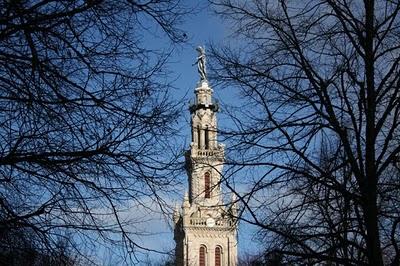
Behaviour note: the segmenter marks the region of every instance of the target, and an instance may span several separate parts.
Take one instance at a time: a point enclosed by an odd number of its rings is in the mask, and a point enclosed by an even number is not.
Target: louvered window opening
[[[203,266],[207,265],[205,263],[205,247],[201,246],[203,247],[200,247],[199,254],[199,266]]]
[[[210,177],[210,173],[208,172],[206,172],[204,176],[205,188],[205,198],[210,198],[211,191],[210,190],[210,184],[211,182]]]
[[[215,266],[221,266],[221,249],[220,247],[216,247],[215,250]]]

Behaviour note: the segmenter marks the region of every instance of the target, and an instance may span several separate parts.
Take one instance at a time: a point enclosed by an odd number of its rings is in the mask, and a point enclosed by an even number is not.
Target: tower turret
[[[224,145],[218,144],[217,137],[217,121],[216,114],[218,111],[218,104],[214,102],[212,97],[213,91],[207,81],[201,81],[195,89],[195,103],[190,106],[191,120],[191,127],[192,137],[190,147],[186,154],[186,164],[188,172],[189,190],[189,200],[192,204],[194,202],[202,205],[213,206],[220,204],[221,199],[220,180],[224,159]]]

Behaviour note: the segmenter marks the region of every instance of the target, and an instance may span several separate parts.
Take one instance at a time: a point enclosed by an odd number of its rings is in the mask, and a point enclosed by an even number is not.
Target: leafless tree
[[[396,160],[400,150],[400,45],[400,5],[399,1],[350,0],[288,1],[284,0],[270,1],[257,0],[249,1],[222,0],[213,2],[216,12],[229,21],[236,41],[229,47],[214,48],[212,70],[220,84],[230,90],[237,89],[246,100],[238,110],[229,110],[235,127],[225,135],[231,141],[230,157],[238,180],[249,184],[247,192],[237,194],[248,214],[241,218],[259,226],[267,250],[282,255],[283,263],[353,265],[400,265],[400,220],[399,173]]]
[[[61,235],[70,234],[80,250],[85,245],[92,249],[96,243],[113,246],[113,250],[123,247],[131,255],[142,248],[135,235],[140,231],[131,222],[140,222],[136,214],[125,211],[145,207],[144,202],[153,201],[160,202],[162,194],[170,189],[175,182],[173,172],[165,173],[174,168],[172,139],[174,129],[172,125],[177,117],[177,105],[170,99],[168,77],[165,67],[172,46],[184,41],[185,35],[176,26],[188,10],[177,1],[153,0],[146,1],[122,0],[61,1],[49,0],[34,1],[24,0],[7,1],[1,0],[0,6],[0,231],[27,230],[38,240],[35,247],[50,249],[55,247]],[[0,238],[0,247],[9,248],[8,244]],[[157,45],[161,37],[165,45]]]
[[[238,265],[243,266],[261,266],[266,264],[263,261],[263,256],[261,255],[253,255],[245,253],[245,254],[240,255],[238,259]]]
[[[8,229],[1,228],[5,230],[0,231],[0,236],[3,242],[0,248],[0,265],[18,266],[21,265],[32,266],[36,265],[45,266],[60,266],[87,265],[91,261],[87,261],[85,256],[76,253],[73,246],[71,246],[70,238],[66,236],[60,237],[59,241],[50,249],[46,249],[40,248],[40,244],[43,241],[29,228],[6,228]],[[37,245],[39,242],[39,248]]]

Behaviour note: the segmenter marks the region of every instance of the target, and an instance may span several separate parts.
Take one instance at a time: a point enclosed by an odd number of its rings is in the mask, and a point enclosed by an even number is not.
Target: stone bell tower
[[[181,209],[176,208],[174,214],[175,233],[174,238],[176,242],[176,265],[181,266],[195,265],[200,266],[237,266],[237,224],[235,219],[237,210],[235,203],[229,207],[223,202],[220,184],[224,160],[224,145],[217,142],[217,118],[218,106],[212,99],[213,90],[209,85],[206,78],[204,48],[200,47],[196,49],[199,53],[197,61],[200,80],[195,89],[195,102],[189,108],[191,115],[191,130],[192,140],[189,149],[186,153],[186,168],[188,176],[189,193],[185,194]]]

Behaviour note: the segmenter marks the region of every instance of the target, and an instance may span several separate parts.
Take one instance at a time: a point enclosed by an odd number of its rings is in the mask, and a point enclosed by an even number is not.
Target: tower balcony
[[[192,144],[191,149],[185,152],[185,167],[189,175],[191,175],[191,171],[195,168],[200,167],[207,165],[213,165],[213,167],[222,167],[224,160],[224,146],[218,143],[218,149],[199,149]]]
[[[219,110],[219,104],[217,100],[213,100],[209,103],[201,102],[197,103],[191,102],[189,104],[189,109],[190,113],[194,113],[196,111],[200,109],[209,109],[213,111],[214,112],[218,112]]]
[[[189,156],[194,159],[216,159],[220,161],[224,159],[224,145],[218,144],[219,145],[215,148],[209,149],[200,149],[192,145],[191,149],[188,151],[187,156]]]
[[[232,228],[236,226],[236,222],[234,220],[225,218],[223,219],[217,219],[211,224],[206,222],[210,218],[190,218],[189,221],[189,226],[196,227],[205,227],[224,228]]]
[[[224,151],[222,150],[204,149],[196,149],[192,151],[192,157],[194,154],[194,157],[223,157],[224,155]]]

